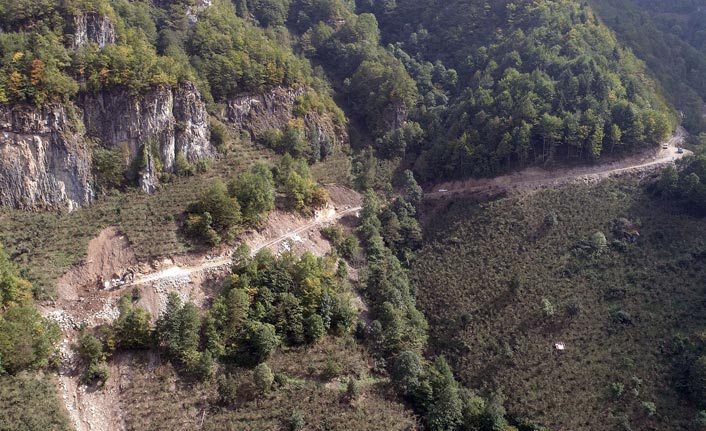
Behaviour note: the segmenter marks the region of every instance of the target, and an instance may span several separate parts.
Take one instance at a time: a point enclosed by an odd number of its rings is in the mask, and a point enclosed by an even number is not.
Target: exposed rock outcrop
[[[102,92],[98,94],[83,94],[79,99],[79,104],[83,109],[84,115],[83,119],[88,135],[97,139],[107,148],[116,148],[125,144],[132,160],[140,156],[145,145],[149,146],[145,170],[141,173],[140,182],[145,191],[152,191],[157,181],[156,161],[152,159],[157,152],[160,164],[165,171],[169,172],[173,170],[176,154],[181,152],[192,162],[200,159],[214,156],[216,151],[210,142],[210,134],[207,110],[199,92],[193,84],[188,83],[175,90],[167,88],[157,88],[141,96],[134,96],[125,91]]]
[[[196,0],[195,4],[187,9],[186,14],[188,20],[191,25],[195,24],[198,20],[200,13],[211,6],[212,6],[213,2],[212,0]]]
[[[73,105],[50,104],[41,109],[24,105],[0,106],[0,205],[18,208],[62,207],[71,209],[89,204],[95,196],[92,187],[92,144],[109,149],[120,149],[128,155],[132,166],[140,166],[139,171],[131,170],[133,177],[146,192],[154,192],[159,182],[160,172],[173,172],[177,153],[182,153],[190,163],[215,156],[217,151],[210,142],[209,114],[199,92],[193,84],[187,83],[175,89],[160,87],[138,96],[123,90],[105,91],[97,94],[81,93]],[[334,113],[312,109],[301,119],[295,113],[298,99],[306,94],[308,89],[279,87],[265,93],[238,97],[226,104],[220,116],[235,132],[246,131],[255,139],[261,138],[269,129],[285,129],[292,121],[303,122],[306,137],[311,144],[311,156],[318,160],[346,142],[347,134],[341,121],[336,122]],[[97,34],[87,33],[91,38]]]
[[[65,107],[61,105],[48,105],[41,109],[24,105],[0,105],[0,205],[25,209],[41,207],[61,207],[70,209],[90,203],[94,197],[90,186],[91,170],[91,151],[80,129],[76,124],[76,118],[70,118]]]
[[[265,93],[246,95],[231,99],[220,116],[237,131],[247,131],[255,139],[261,138],[269,129],[284,129],[295,117],[294,110],[295,104],[298,98],[305,95],[307,88],[303,87],[291,88],[277,87]],[[347,133],[341,126],[336,124],[330,115],[310,112],[304,117],[305,129],[309,142],[317,141],[322,145],[330,144],[339,147],[347,141]]]
[[[404,126],[407,121],[408,113],[405,107],[400,103],[390,106],[384,113],[384,120],[388,130],[394,130]]]
[[[108,17],[95,13],[85,13],[74,16],[74,29],[73,48],[77,49],[91,43],[96,43],[100,48],[104,48],[108,44],[115,43],[117,38],[116,31],[113,23]]]

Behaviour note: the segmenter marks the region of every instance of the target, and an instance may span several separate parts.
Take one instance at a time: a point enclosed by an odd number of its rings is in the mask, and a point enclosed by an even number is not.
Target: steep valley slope
[[[502,393],[511,415],[532,418],[554,430],[612,430],[619,425],[635,429],[686,430],[698,414],[698,403],[691,403],[677,375],[686,371],[674,355],[673,344],[679,337],[700,331],[706,323],[702,311],[704,292],[704,219],[690,215],[673,202],[656,199],[633,179],[608,180],[596,185],[573,185],[554,190],[544,190],[480,205],[455,201],[428,226],[428,242],[417,255],[411,271],[422,309],[429,318],[433,351],[449,356],[462,382],[490,393]]]

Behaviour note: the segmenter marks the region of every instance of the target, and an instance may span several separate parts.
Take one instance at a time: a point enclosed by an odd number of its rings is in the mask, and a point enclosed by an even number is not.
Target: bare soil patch
[[[85,291],[87,287],[97,287],[100,281],[121,276],[129,268],[137,264],[135,254],[126,236],[116,227],[108,227],[89,242],[87,256],[85,262],[71,269],[58,280],[57,287],[59,298],[69,300],[77,300]]]
[[[362,205],[362,196],[354,190],[343,186],[335,185],[327,185],[325,187],[329,195],[331,203],[338,209],[346,209],[346,206],[350,208],[360,206]]]

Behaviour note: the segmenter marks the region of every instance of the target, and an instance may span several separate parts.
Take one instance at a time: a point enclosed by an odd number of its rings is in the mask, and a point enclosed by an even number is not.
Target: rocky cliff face
[[[41,207],[55,207],[72,209],[90,203],[94,197],[90,186],[91,174],[91,151],[80,129],[74,126],[75,122],[67,114],[67,108],[61,105],[48,105],[41,109],[27,106],[0,106],[0,205],[25,209]]]
[[[116,33],[113,22],[107,17],[94,13],[85,13],[74,17],[74,30],[73,48],[77,49],[86,45],[92,42],[98,44],[99,48],[104,48],[108,44],[116,42]]]
[[[198,20],[200,13],[211,6],[212,6],[213,2],[212,0],[196,0],[192,6],[187,9],[187,18],[191,26],[192,25],[199,21]]]
[[[146,168],[140,180],[142,188],[148,192],[154,189],[158,175],[156,160],[150,160],[157,152],[163,170],[169,172],[173,170],[176,153],[182,152],[191,162],[201,159],[214,156],[216,151],[210,142],[208,115],[205,105],[198,91],[193,84],[186,84],[175,90],[164,88],[157,88],[142,96],[133,96],[126,92],[105,92],[97,94],[84,94],[79,99],[79,104],[83,110],[83,119],[88,135],[99,140],[104,147],[113,149],[126,145],[132,160],[147,152]],[[148,146],[150,150],[143,152],[144,146]]]
[[[82,94],[75,105],[49,105],[41,109],[28,106],[0,106],[0,205],[24,209],[50,207],[71,209],[89,204],[93,200],[92,179],[92,150],[88,143],[89,138],[106,148],[112,149],[125,145],[132,160],[145,154],[144,169],[136,174],[141,187],[148,192],[153,192],[158,182],[160,170],[169,172],[173,171],[176,154],[182,152],[190,162],[214,156],[216,151],[210,143],[208,114],[200,95],[193,84],[186,84],[177,89],[158,88],[143,96],[133,96],[125,92],[106,92],[94,95]]]
[[[400,103],[389,107],[389,109],[384,112],[384,121],[387,126],[388,130],[394,130],[404,126],[407,121],[408,114],[405,107]]]
[[[154,192],[161,172],[173,172],[176,154],[181,153],[191,162],[215,156],[216,150],[210,143],[209,114],[195,85],[187,83],[175,89],[157,88],[143,95],[135,96],[126,91],[114,91],[95,94],[81,93],[73,105],[50,105],[40,109],[27,106],[0,106],[0,205],[21,208],[66,207],[70,209],[89,204],[94,198],[92,187],[92,148],[87,142],[92,141],[105,148],[127,150],[131,161],[140,160],[142,168],[134,177],[146,192]],[[257,140],[269,129],[283,129],[296,118],[294,111],[297,98],[307,93],[305,88],[279,88],[261,94],[246,95],[230,100],[220,115],[235,131],[246,131]],[[334,122],[331,114],[310,112],[303,119],[308,140],[324,154],[324,146],[329,151],[345,143],[347,136],[342,126]]]
[[[262,137],[265,132],[271,129],[284,129],[291,120],[295,118],[293,110],[297,99],[305,94],[307,89],[303,87],[291,88],[278,87],[265,93],[248,95],[244,95],[230,100],[220,116],[237,131],[247,131],[255,139]],[[304,119],[306,133],[308,141],[332,142],[335,146],[339,147],[347,141],[346,131],[336,125],[330,116],[309,112]]]

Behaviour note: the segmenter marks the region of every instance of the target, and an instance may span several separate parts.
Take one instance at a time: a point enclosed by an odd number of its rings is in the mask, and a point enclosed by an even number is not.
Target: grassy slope
[[[283,387],[278,387],[261,400],[256,398],[250,370],[237,368],[239,400],[234,408],[218,407],[217,402],[216,386],[214,382],[192,385],[179,380],[170,365],[151,366],[149,359],[136,355],[130,359],[130,371],[119,400],[125,411],[130,413],[126,417],[128,430],[157,430],[196,429],[203,422],[203,430],[285,430],[293,411],[300,410],[306,423],[305,429],[360,430],[402,430],[414,425],[414,419],[411,413],[394,400],[394,394],[386,383],[371,377],[367,355],[353,340],[327,338],[310,349],[296,349],[277,353],[268,363],[275,373],[285,373],[291,381]],[[361,380],[361,396],[358,402],[349,403],[345,395],[345,383],[350,375]],[[330,381],[325,371],[330,367],[339,369],[339,376]]]
[[[130,429],[162,429],[169,430],[198,428],[203,417],[203,429],[281,429],[294,409],[301,410],[308,424],[320,424],[326,417],[333,429],[402,429],[414,423],[412,414],[395,400],[387,384],[369,377],[369,355],[354,344],[347,344],[340,340],[329,340],[312,350],[278,353],[271,362],[274,371],[286,370],[288,375],[295,378],[294,383],[276,391],[258,403],[252,397],[251,372],[240,370],[244,393],[242,403],[235,409],[216,408],[215,383],[191,385],[179,380],[170,365],[163,365],[154,370],[138,357],[129,373],[131,377],[120,400],[129,414],[126,420]],[[95,205],[68,214],[3,210],[0,214],[0,239],[24,273],[38,285],[40,296],[50,294],[54,281],[72,265],[84,259],[88,242],[103,228],[117,224],[127,235],[140,259],[186,252],[191,247],[180,234],[174,218],[179,216],[209,182],[218,177],[226,180],[259,160],[276,160],[277,156],[268,150],[251,145],[246,147],[237,146],[229,157],[214,161],[208,173],[177,179],[153,195],[133,191],[101,197]],[[0,430],[69,429],[66,416],[50,379],[28,376],[0,378]],[[342,374],[362,377],[362,399],[353,408],[344,400],[345,384],[326,383],[319,376],[329,362],[342,364]],[[312,167],[313,174],[319,181],[350,185],[350,161],[345,154],[336,154],[329,159]],[[47,406],[28,415],[26,406],[34,404]]]
[[[67,415],[62,404],[56,395],[55,390],[56,383],[54,378],[47,375],[22,374],[17,376],[5,376],[0,378],[0,429],[6,431],[33,431],[37,430],[58,431],[67,431],[71,429]]]
[[[671,388],[668,359],[660,352],[660,345],[677,332],[688,332],[706,324],[703,308],[706,267],[702,261],[706,245],[706,220],[690,218],[662,203],[651,201],[635,184],[607,182],[597,186],[570,187],[557,191],[544,191],[519,199],[508,199],[478,207],[461,203],[451,206],[445,217],[435,222],[427,245],[419,254],[412,270],[420,304],[431,322],[433,349],[450,357],[460,378],[472,387],[499,386],[507,396],[509,411],[537,420],[554,429],[608,430],[626,418],[635,429],[683,430],[696,413]],[[613,220],[623,216],[640,224],[641,239],[622,253],[611,247],[594,257],[571,250],[597,230],[603,231],[611,244]],[[611,316],[620,309],[632,315],[633,325],[616,324]],[[560,223],[551,229],[542,228],[545,215],[551,211],[558,213]],[[548,298],[556,308],[555,316],[547,318],[542,313],[542,298]],[[572,301],[582,304],[579,316],[569,317],[565,306]],[[613,382],[623,383],[626,391],[616,400],[609,389]],[[657,416],[646,417],[643,401],[656,403]],[[565,341],[568,351],[557,355],[552,346],[555,341]],[[522,281],[516,293],[510,287],[514,275]]]
[[[154,257],[184,253],[190,250],[190,246],[181,235],[176,220],[185,210],[188,204],[196,200],[204,188],[215,178],[221,178],[225,181],[259,160],[275,160],[278,156],[264,148],[253,145],[243,146],[236,143],[231,155],[214,161],[208,172],[190,177],[176,179],[153,195],[148,195],[136,190],[123,194],[115,193],[100,198],[93,206],[70,213],[30,212],[5,209],[0,210],[0,243],[4,244],[11,258],[19,264],[25,277],[34,282],[40,299],[51,294],[54,281],[75,264],[84,259],[88,242],[105,227],[116,225],[127,235],[139,259],[144,260]],[[325,182],[335,182],[345,185],[349,184],[350,162],[346,155],[338,153],[328,159],[311,167],[316,179]]]

